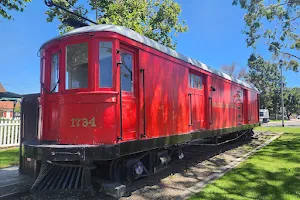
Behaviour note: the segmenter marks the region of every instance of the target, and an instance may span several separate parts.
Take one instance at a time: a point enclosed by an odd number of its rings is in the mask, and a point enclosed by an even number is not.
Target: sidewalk
[[[292,119],[290,120],[284,120],[284,123],[286,127],[300,127],[300,120],[298,119]],[[270,122],[261,124],[262,127],[282,127],[282,121],[272,121]]]
[[[19,166],[13,166],[15,167],[11,167],[0,169],[0,198],[6,196],[16,193],[28,191],[33,183],[33,180],[30,178],[28,176],[19,174],[18,167]]]

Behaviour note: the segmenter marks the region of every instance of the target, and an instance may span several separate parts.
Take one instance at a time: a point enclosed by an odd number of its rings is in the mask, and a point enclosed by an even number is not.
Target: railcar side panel
[[[59,45],[54,42],[53,52],[61,48],[62,52],[59,60],[62,64],[60,70],[65,71],[65,51],[66,45],[81,42],[88,42],[89,76],[89,87],[75,92],[66,90],[65,72],[60,73],[59,92],[51,94],[44,94],[45,103],[43,140],[52,140],[64,144],[111,144],[133,140],[156,138],[170,135],[185,134],[196,131],[221,129],[235,127],[248,123],[252,124],[257,123],[257,93],[209,72],[203,70],[151,48],[119,35],[113,34],[113,39],[109,39],[109,33],[100,33],[95,38],[87,41],[85,37],[79,36],[62,39]],[[112,50],[113,64],[113,88],[102,90],[98,86],[99,72],[93,68],[99,68],[97,41],[114,41],[113,50],[120,49],[120,54]],[[119,101],[120,97],[119,93],[120,85],[120,69],[117,65],[118,61],[124,62],[121,57],[125,53],[130,54],[132,58],[132,90],[122,91],[122,106]],[[88,120],[92,120],[95,116],[96,128],[85,127],[77,120]],[[48,56],[46,71],[50,75],[50,62]],[[50,83],[50,77],[46,75],[46,84]],[[79,94],[82,92],[86,94],[93,92],[92,96]],[[102,35],[107,39],[101,39]],[[191,79],[191,73],[195,78]]]
[[[248,91],[248,120],[249,124],[253,124],[258,123],[259,119],[258,118],[258,96],[256,92],[249,90]]]
[[[188,83],[187,76],[188,78],[188,69],[178,64],[171,61],[147,52],[143,51],[140,54],[143,59],[140,61],[141,65],[140,67],[145,69],[145,88],[146,117],[146,130],[147,138],[152,138],[188,132],[188,117],[187,113],[188,107],[187,96],[186,92]]]
[[[216,77],[210,77],[211,81],[211,86],[214,88],[210,90],[210,97],[212,102],[209,106],[212,111],[210,113],[212,118],[210,128],[213,129],[219,129],[233,127],[238,126],[243,124],[244,108],[243,110],[244,96],[244,90],[239,86],[235,84],[228,82]]]
[[[115,143],[117,135],[116,117],[117,105],[116,107],[117,96],[114,94],[86,94],[79,97],[74,95],[61,96],[60,101],[61,124],[60,129],[60,133],[65,133],[59,135],[59,143],[64,144],[108,144]]]

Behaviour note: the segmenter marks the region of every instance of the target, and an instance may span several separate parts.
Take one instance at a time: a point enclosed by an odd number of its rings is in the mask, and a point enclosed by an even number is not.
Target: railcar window
[[[100,42],[99,45],[99,70],[100,74],[99,79],[100,77],[100,84],[99,82],[100,87],[112,87],[112,42]]]
[[[51,60],[51,76],[50,91],[53,92],[57,92],[58,90],[58,86],[57,88],[59,77],[58,78],[59,70],[59,55],[58,53],[54,53],[53,55],[52,53]]]
[[[189,74],[189,87],[198,89],[202,89],[202,78],[199,76],[193,74]]]
[[[68,45],[66,48],[66,89],[88,88],[88,44],[86,43],[79,43],[81,44],[76,44]]]
[[[40,62],[41,70],[40,68],[41,72],[40,70],[41,73],[40,82],[44,84],[45,82],[45,60],[44,53],[42,50],[41,54],[42,56]]]
[[[121,89],[124,91],[133,92],[132,82],[133,80],[132,68],[133,63],[133,59],[132,55],[125,52],[121,52],[121,58],[122,62],[121,67]]]

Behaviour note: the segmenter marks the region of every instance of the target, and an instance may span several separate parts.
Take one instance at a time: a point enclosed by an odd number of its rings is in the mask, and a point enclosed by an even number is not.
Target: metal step
[[[95,168],[92,166],[80,165],[68,164],[61,162],[43,162],[40,172],[31,189],[31,192],[41,192],[49,190],[63,190],[80,189],[91,188],[91,169]]]

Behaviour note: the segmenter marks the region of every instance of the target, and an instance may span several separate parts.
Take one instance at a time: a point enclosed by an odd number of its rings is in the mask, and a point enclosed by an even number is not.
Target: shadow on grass
[[[274,199],[278,200],[283,199],[300,199],[300,154],[298,153],[300,149],[300,133],[286,133],[279,139],[273,142],[268,146],[262,149],[239,167],[233,170],[220,179],[209,185],[200,192],[192,197],[191,199]]]

